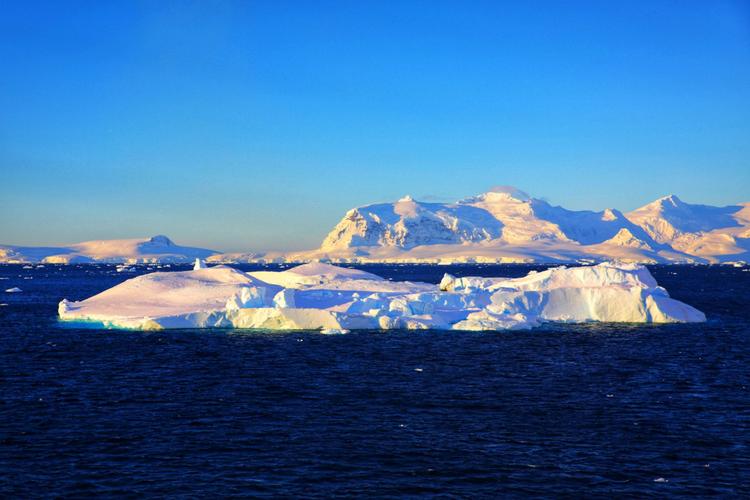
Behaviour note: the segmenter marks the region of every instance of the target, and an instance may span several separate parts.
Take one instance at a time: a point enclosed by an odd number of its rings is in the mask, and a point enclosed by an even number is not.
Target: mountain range
[[[286,253],[227,254],[210,257],[216,261],[248,261],[277,260],[295,261],[320,260],[364,262],[552,262],[599,261],[609,259],[649,263],[714,263],[750,260],[750,202],[723,207],[685,203],[674,195],[664,197],[626,214],[613,208],[601,211],[569,210],[532,197],[514,188],[503,187],[452,203],[433,203],[417,201],[408,196],[392,203],[371,204],[349,210],[325,238],[318,249],[306,252]]]
[[[0,262],[186,262],[200,257],[215,262],[301,262],[315,260],[339,262],[413,262],[436,263],[467,262],[525,262],[554,263],[617,260],[650,263],[718,263],[750,260],[750,202],[721,207],[687,203],[672,194],[627,213],[614,209],[599,211],[569,210],[529,196],[518,189],[504,187],[452,203],[420,202],[408,196],[395,202],[366,205],[349,210],[328,234],[318,249],[300,252],[223,253],[211,250],[179,246],[163,236],[139,240],[114,240],[96,241],[55,248],[0,245]]]

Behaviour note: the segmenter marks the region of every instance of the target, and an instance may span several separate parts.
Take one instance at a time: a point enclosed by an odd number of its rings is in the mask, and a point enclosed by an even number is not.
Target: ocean
[[[726,266],[651,266],[651,272],[673,297],[706,312],[707,323],[686,325],[550,324],[535,330],[499,332],[359,331],[337,336],[317,333],[226,330],[122,331],[60,325],[55,316],[60,299],[81,300],[150,269],[139,265],[135,273],[120,273],[111,265],[43,266],[0,265],[0,496],[21,498],[99,496],[163,497],[250,496],[254,497],[439,496],[453,497],[574,496],[749,496],[750,484],[750,271]],[[438,282],[445,271],[455,275],[520,276],[544,266],[502,265],[420,266],[358,266],[392,279]],[[278,267],[241,265],[242,270]],[[21,293],[3,293],[16,286]]]

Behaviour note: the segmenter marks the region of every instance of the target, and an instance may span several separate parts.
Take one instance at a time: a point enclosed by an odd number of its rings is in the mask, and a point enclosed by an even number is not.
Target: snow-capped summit
[[[652,251],[653,249],[649,244],[633,235],[631,231],[627,228],[621,228],[615,236],[605,242],[611,244],[626,247]]]
[[[602,213],[602,218],[600,218],[604,221],[613,221],[623,216],[620,212],[610,208],[606,208]]]
[[[677,207],[684,204],[683,201],[679,199],[677,195],[673,194],[669,194],[661,197],[646,205],[648,206],[659,207],[670,207],[668,206]]]
[[[483,197],[486,199],[508,199],[522,202],[531,200],[531,197],[525,192],[513,186],[502,185],[500,186],[494,186],[485,193],[478,196]]]
[[[174,244],[167,236],[163,235],[157,235],[155,236],[154,236],[149,239],[149,243],[151,243],[157,245],[170,246],[174,246]]]
[[[467,205],[418,202],[409,197],[396,202],[369,205],[350,210],[325,239],[321,248],[326,249],[343,249],[356,247],[383,246],[406,248],[439,243],[452,244],[483,241],[499,236],[501,225],[484,211]]]
[[[686,233],[704,233],[719,229],[739,227],[743,224],[734,217],[743,209],[742,205],[722,207],[685,203],[673,194],[650,203],[627,214],[628,218],[640,226],[656,240],[663,243],[669,243]]]

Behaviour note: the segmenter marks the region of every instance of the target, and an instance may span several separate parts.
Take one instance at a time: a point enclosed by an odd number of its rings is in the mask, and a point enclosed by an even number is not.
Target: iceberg
[[[439,284],[391,281],[371,273],[318,262],[313,262],[282,271],[243,272],[227,266],[199,267],[191,271],[157,272],[133,278],[88,299],[77,302],[61,300],[58,311],[61,321],[95,322],[109,328],[137,329],[206,328],[213,327],[282,330],[318,330],[327,333],[364,329],[500,330],[533,328],[547,322],[612,322],[647,323],[704,322],[706,315],[692,307],[671,298],[666,290],[659,286],[647,268],[639,264],[607,262],[592,266],[554,268],[517,278],[456,277],[446,274]]]

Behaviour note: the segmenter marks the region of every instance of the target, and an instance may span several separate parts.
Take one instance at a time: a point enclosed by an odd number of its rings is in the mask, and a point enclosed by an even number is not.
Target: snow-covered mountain
[[[453,203],[435,203],[419,202],[408,196],[395,202],[367,205],[349,210],[324,240],[320,248],[309,252],[213,256],[213,261],[302,261],[315,260],[378,262],[565,262],[612,259],[640,262],[714,262],[750,260],[750,204],[722,207],[686,204],[673,196],[663,198],[627,214],[615,209],[599,211],[573,211],[531,197],[515,188],[504,187]]]
[[[213,262],[304,262],[314,260],[326,260],[334,262],[526,262],[555,263],[617,259],[623,261],[653,263],[664,262],[705,263],[750,261],[750,202],[723,207],[685,203],[672,194],[625,214],[613,208],[601,211],[569,210],[532,197],[514,188],[503,187],[452,203],[431,203],[418,201],[408,196],[392,203],[371,204],[349,210],[325,238],[318,249],[301,252],[265,252],[221,254],[211,250],[177,246],[163,235],[147,239],[91,241],[59,248],[0,246],[0,262],[189,262],[198,257]]]
[[[668,245],[678,251],[712,260],[747,260],[750,249],[750,203],[743,203],[722,207],[685,203],[676,196],[671,195],[660,199],[627,214],[628,218],[641,227],[655,240]]]
[[[521,245],[542,241],[588,244],[602,243],[615,237],[621,229],[626,229],[634,236],[652,244],[652,238],[617,210],[608,209],[601,212],[573,211],[553,206],[542,200],[531,198],[519,191],[502,190],[489,192],[451,204],[423,203],[406,197],[394,203],[370,205],[350,210],[324,240],[320,250],[334,251],[343,248],[381,246],[389,246],[407,249],[422,245],[480,243],[500,240],[506,244]]]
[[[192,262],[196,258],[204,259],[219,252],[206,249],[181,246],[175,244],[167,237],[160,234],[151,238],[138,239],[104,240],[89,241],[60,247],[29,247],[6,245],[0,245],[0,262],[13,263],[87,263],[96,262],[119,263],[153,263],[157,262],[172,263]]]

